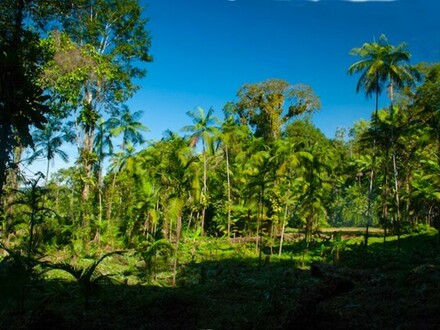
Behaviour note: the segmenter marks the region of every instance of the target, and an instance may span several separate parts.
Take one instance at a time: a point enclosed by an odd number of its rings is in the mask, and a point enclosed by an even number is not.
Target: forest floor
[[[170,285],[171,273],[166,266],[171,264],[171,259],[164,258],[153,277],[145,275],[145,264],[132,256],[113,255],[99,266],[102,273],[112,273],[115,281],[100,285],[100,290],[93,291],[86,303],[76,282],[59,279],[54,273],[49,278],[48,273],[20,294],[20,290],[10,290],[14,285],[7,286],[4,277],[0,291],[0,329],[296,329],[438,329],[440,325],[440,248],[437,231],[402,236],[399,243],[394,236],[387,238],[386,244],[381,237],[371,237],[367,251],[361,243],[361,237],[350,240],[315,242],[306,250],[302,241],[286,242],[283,256],[270,255],[267,248],[258,254],[253,244],[231,243],[224,239],[195,238],[182,243],[176,287]],[[19,276],[10,282],[19,281]]]

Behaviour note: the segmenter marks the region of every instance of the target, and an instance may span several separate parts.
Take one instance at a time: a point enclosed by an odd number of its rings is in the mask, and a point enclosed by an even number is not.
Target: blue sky
[[[384,32],[392,45],[406,41],[413,56],[411,63],[440,61],[440,25],[437,21],[440,10],[440,1],[436,0],[369,0],[214,0],[143,0],[144,14],[149,20],[147,27],[152,35],[151,52],[155,61],[146,65],[149,74],[139,83],[141,88],[129,103],[132,110],[144,110],[143,122],[151,129],[145,136],[149,139],[160,139],[167,128],[176,131],[191,122],[185,113],[199,106],[206,109],[213,107],[218,117],[223,120],[222,108],[226,102],[236,100],[236,91],[245,83],[259,82],[271,78],[280,78],[292,83],[305,83],[310,85],[321,99],[322,109],[313,116],[313,122],[329,137],[333,137],[337,127],[348,128],[361,118],[368,119],[374,106],[374,102],[355,92],[357,77],[347,75],[347,69],[357,59],[349,55],[350,49],[372,41]],[[385,106],[385,96],[381,99]]]
[[[143,110],[142,122],[151,129],[144,137],[149,140],[156,140],[163,137],[163,132],[168,129],[177,132],[192,121],[185,113],[199,106],[205,109],[213,107],[219,119],[223,119],[222,109],[226,102],[236,100],[236,91],[245,83],[253,83],[272,78],[283,79],[291,83],[305,83],[310,85],[321,99],[322,109],[313,116],[313,122],[331,139],[338,127],[349,128],[361,118],[369,120],[375,102],[355,92],[357,76],[347,76],[347,69],[357,59],[349,55],[350,49],[379,38],[382,33],[386,34],[390,42],[396,45],[403,41],[408,42],[408,48],[413,55],[411,63],[440,61],[440,25],[437,20],[440,13],[440,0],[398,0],[392,1],[326,0],[142,0],[141,4],[145,7],[144,16],[149,19],[148,27],[152,36],[151,52],[155,61],[145,64],[149,74],[139,83],[140,89],[128,104],[132,111]],[[67,145],[62,149],[70,154],[70,166],[74,162],[77,152],[73,145]],[[46,164],[43,159],[32,166],[32,171],[45,171]],[[69,166],[56,157],[54,171],[58,168]],[[387,98],[382,96],[382,105],[387,105]]]

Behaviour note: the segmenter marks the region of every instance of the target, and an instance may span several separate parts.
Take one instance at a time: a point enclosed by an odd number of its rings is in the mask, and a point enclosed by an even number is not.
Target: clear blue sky
[[[440,0],[346,1],[340,0],[142,0],[141,4],[145,7],[144,14],[149,20],[147,27],[151,32],[153,62],[146,65],[149,74],[139,83],[141,88],[128,104],[133,111],[144,110],[143,123],[151,129],[145,136],[149,140],[160,139],[167,128],[177,132],[192,121],[185,113],[199,106],[206,109],[213,107],[218,117],[223,120],[222,109],[226,102],[236,100],[236,91],[245,83],[255,83],[271,78],[280,78],[292,83],[308,83],[322,101],[322,109],[312,117],[314,122],[329,138],[333,137],[338,127],[348,128],[362,118],[369,120],[375,102],[355,92],[358,77],[346,75],[347,69],[357,59],[349,55],[350,49],[372,41],[384,32],[392,44],[396,45],[403,41],[408,42],[408,48],[413,55],[411,63],[440,61]],[[70,154],[70,165],[74,161],[76,153],[75,146],[66,145],[63,149]],[[33,164],[33,171],[45,171],[45,161]],[[66,165],[57,157],[53,171]],[[387,99],[383,96],[381,105],[386,105]]]
[[[142,0],[145,17],[149,18],[148,28],[152,36],[151,52],[155,61],[147,64],[148,74],[140,83],[141,88],[129,103],[132,110],[144,110],[143,122],[152,130],[145,135],[149,139],[159,139],[167,128],[176,131],[191,122],[185,113],[199,106],[206,109],[213,106],[218,117],[223,120],[222,109],[225,103],[236,99],[236,92],[243,83],[253,83],[272,78],[284,79],[293,84],[301,82],[311,85],[322,101],[322,109],[312,117],[314,122],[328,137],[333,137],[337,127],[349,127],[361,118],[368,119],[374,106],[374,102],[355,92],[357,76],[347,76],[347,68],[357,60],[348,54],[350,49],[379,38],[382,33],[386,34],[390,42],[396,45],[403,41],[408,42],[408,48],[413,55],[411,63],[440,61],[440,0],[432,0],[358,1],[329,0]],[[384,106],[386,101],[385,95],[382,99]]]

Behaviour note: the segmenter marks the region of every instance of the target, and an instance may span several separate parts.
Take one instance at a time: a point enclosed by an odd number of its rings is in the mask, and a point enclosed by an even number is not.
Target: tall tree
[[[120,146],[121,150],[119,154],[127,156],[133,152],[135,145],[144,143],[145,141],[141,131],[148,131],[147,127],[138,121],[142,115],[142,111],[137,111],[132,114],[130,110],[127,106],[123,106],[123,110],[120,116],[110,117],[106,123],[109,136],[115,137],[122,135],[122,141]],[[112,169],[113,178],[110,190],[111,191],[110,200],[108,204],[108,220],[110,220],[112,205],[113,194],[115,187],[116,174],[121,170],[116,166],[112,165],[113,171]],[[101,194],[99,191],[99,199],[101,202]],[[102,180],[98,180],[98,184],[100,184]],[[111,143],[110,139],[109,143]]]
[[[279,255],[281,255],[283,246],[285,230],[293,204],[298,201],[298,189],[294,186],[298,181],[294,176],[300,164],[299,148],[300,144],[296,143],[293,139],[287,137],[276,141],[274,156],[272,157],[272,161],[276,169],[276,175],[278,183],[279,198],[280,209],[283,208],[283,216],[281,217],[281,229],[279,251]]]
[[[207,153],[206,155],[207,144],[212,136],[218,132],[218,128],[214,125],[219,123],[218,119],[214,115],[214,109],[210,108],[206,114],[202,108],[198,107],[196,111],[188,111],[187,114],[193,121],[193,125],[183,127],[181,131],[192,133],[191,138],[191,142],[192,146],[196,146],[199,139],[201,139],[202,147],[203,173],[203,186],[201,194],[201,200],[203,208],[201,218],[201,230],[204,234],[206,209],[208,203],[207,174]]]
[[[113,144],[112,139],[113,135],[112,132],[115,128],[116,123],[110,120],[105,121],[102,116],[97,123],[96,134],[94,142],[94,147],[96,155],[96,161],[94,165],[97,179],[97,190],[96,188],[98,203],[98,228],[97,235],[99,235],[99,230],[101,227],[102,222],[103,204],[102,198],[103,180],[103,164],[106,157],[113,155]]]
[[[111,132],[113,136],[117,137],[122,134],[121,150],[124,150],[127,144],[129,143],[133,145],[141,144],[145,142],[144,138],[141,132],[147,132],[148,128],[139,121],[142,116],[142,111],[137,111],[132,113],[127,106],[123,106],[123,109],[119,117],[113,117],[109,119],[109,123],[114,127]]]
[[[238,90],[237,95],[239,99],[233,111],[237,113],[242,123],[248,125],[255,130],[255,136],[262,137],[268,142],[274,141],[280,136],[282,125],[295,116],[312,113],[320,108],[320,100],[314,93],[310,86],[303,84],[292,85],[286,81],[277,79],[273,79],[252,84],[245,84]]]
[[[69,139],[68,133],[61,132],[58,124],[54,119],[50,119],[43,130],[36,130],[33,135],[33,139],[35,144],[35,151],[30,158],[31,163],[40,158],[44,158],[47,162],[46,167],[46,172],[45,181],[47,186],[49,179],[49,173],[51,162],[54,163],[55,156],[59,156],[64,162],[68,162],[69,158],[67,153],[60,148],[65,141]]]
[[[354,48],[350,51],[350,55],[362,58],[350,66],[348,70],[349,75],[361,73],[356,88],[357,93],[363,88],[367,97],[375,96],[375,112],[378,111],[380,94],[384,91],[385,87],[389,88],[390,96],[392,98],[394,92],[394,88],[402,88],[408,83],[414,83],[414,76],[418,76],[417,72],[413,67],[408,65],[411,55],[406,49],[407,43],[401,43],[396,46],[390,45],[387,38],[383,33],[377,42],[368,43],[364,43],[362,47]]]
[[[244,140],[249,138],[249,131],[247,126],[239,125],[234,121],[232,116],[225,111],[227,117],[222,124],[219,137],[221,141],[226,168],[226,192],[227,200],[226,204],[227,212],[227,236],[230,237],[232,220],[232,181],[233,173],[231,165],[232,161],[231,160],[239,150],[243,145]]]
[[[152,60],[149,53],[150,37],[145,27],[147,21],[141,16],[141,9],[137,0],[81,0],[68,15],[61,20],[62,32],[61,39],[55,35],[55,55],[54,60],[46,71],[46,80],[55,82],[53,90],[68,98],[79,113],[77,120],[82,132],[82,143],[78,145],[85,173],[85,178],[83,192],[83,199],[88,200],[92,166],[95,159],[93,152],[93,144],[97,122],[103,110],[112,113],[131,96],[137,88],[132,80],[144,77],[147,71],[139,66],[140,61],[147,62]],[[64,39],[65,45],[61,44]]]
[[[0,46],[0,203],[6,176],[7,169],[12,166],[12,160],[15,147],[20,146],[26,147],[33,144],[32,137],[30,131],[32,125],[42,129],[46,121],[45,115],[50,109],[44,104],[47,99],[38,83],[40,71],[40,64],[44,59],[43,53],[39,46],[39,36],[25,24],[25,17],[29,10],[30,2],[22,0],[17,1],[5,0],[0,3]]]
[[[367,97],[375,96],[375,111],[372,119],[376,122],[378,113],[379,101],[379,96],[383,91],[386,84],[388,88],[392,107],[394,98],[395,88],[401,88],[408,84],[414,83],[414,77],[419,75],[412,67],[407,64],[411,56],[406,49],[407,43],[401,43],[397,46],[390,45],[388,40],[383,33],[378,42],[364,43],[362,47],[354,48],[350,51],[350,55],[361,57],[361,59],[350,66],[348,70],[349,74],[361,73],[357,84],[356,91],[364,90]],[[370,174],[369,201],[367,220],[367,227],[366,244],[368,244],[368,227],[370,223],[371,213],[371,205],[373,190],[374,172],[376,153],[376,138],[373,136],[373,153],[372,164]],[[393,141],[393,162],[397,208],[399,203],[399,197],[397,189],[397,171],[394,142]],[[375,122],[372,127],[376,127]],[[394,135],[391,139],[394,141]]]
[[[420,70],[425,73],[425,79],[422,85],[418,87],[414,97],[414,106],[420,115],[418,120],[428,125],[430,134],[437,143],[438,150],[437,151],[437,155],[440,160],[440,62],[432,65],[423,65]]]

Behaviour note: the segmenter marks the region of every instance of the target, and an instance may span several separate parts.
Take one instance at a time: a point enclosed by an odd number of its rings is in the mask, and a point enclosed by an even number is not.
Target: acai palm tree
[[[112,134],[116,137],[122,134],[122,140],[121,149],[124,150],[127,144],[130,143],[134,146],[138,144],[143,144],[145,140],[141,132],[147,132],[150,130],[139,121],[142,116],[142,111],[131,112],[127,106],[124,106],[121,113],[120,118],[113,117],[109,119],[109,121],[113,127]]]
[[[127,106],[123,106],[122,112],[119,117],[112,117],[108,119],[107,124],[110,128],[111,135],[115,137],[122,135],[122,142],[120,146],[120,152],[113,154],[109,169],[113,176],[111,187],[111,192],[107,210],[107,218],[110,219],[112,213],[113,193],[115,188],[116,176],[124,166],[127,159],[133,155],[135,150],[134,147],[138,144],[143,144],[145,140],[141,132],[147,132],[148,128],[139,121],[142,116],[142,111],[136,111],[132,113]]]
[[[375,131],[379,105],[379,97],[386,87],[388,88],[391,104],[390,111],[392,111],[395,89],[403,88],[405,86],[414,84],[415,79],[420,79],[420,74],[413,67],[408,64],[411,56],[410,52],[406,49],[407,43],[401,43],[396,46],[390,45],[387,38],[383,33],[377,42],[365,43],[360,48],[354,48],[350,51],[350,55],[361,57],[361,59],[350,66],[348,72],[350,75],[360,73],[360,77],[357,84],[356,91],[364,90],[367,97],[375,96],[375,110],[372,124]],[[376,134],[373,134],[373,154],[370,175],[366,240],[365,244],[368,245],[368,228],[370,224],[371,214],[371,204],[373,197],[373,188],[374,172],[376,152]],[[393,163],[396,191],[396,207],[397,211],[399,207],[399,197],[397,189],[397,168],[395,160],[395,150],[393,141]],[[394,135],[390,138],[394,141]]]
[[[47,186],[49,178],[50,165],[54,163],[54,160],[56,156],[60,157],[64,162],[68,162],[69,158],[67,153],[60,148],[65,141],[69,139],[69,134],[61,132],[55,120],[49,120],[44,129],[40,130],[36,130],[33,135],[34,143],[34,152],[29,159],[29,163],[31,163],[38,159],[44,158],[47,161],[45,181]]]
[[[205,217],[206,210],[207,193],[207,167],[206,146],[210,137],[218,133],[218,128],[214,125],[219,123],[218,119],[214,115],[214,109],[210,108],[206,114],[204,110],[199,106],[196,111],[188,111],[187,114],[193,121],[193,125],[186,126],[182,128],[182,131],[192,133],[191,138],[191,144],[194,148],[196,145],[198,140],[201,139],[202,145],[203,169],[203,179],[202,198],[201,198],[203,205],[201,221],[201,230],[202,234],[204,233]]]
[[[413,67],[408,64],[411,56],[410,52],[404,48],[408,45],[403,42],[396,46],[389,44],[386,36],[382,34],[377,42],[368,43],[364,43],[362,47],[354,48],[350,51],[350,55],[361,57],[361,59],[350,66],[347,72],[351,75],[361,73],[360,77],[356,87],[357,92],[363,89],[367,97],[375,96],[376,103],[375,110],[375,114],[377,114],[379,97],[386,87],[389,88],[391,101],[393,101],[394,89],[403,87],[409,84],[413,84],[415,78],[419,78],[419,74]]]

